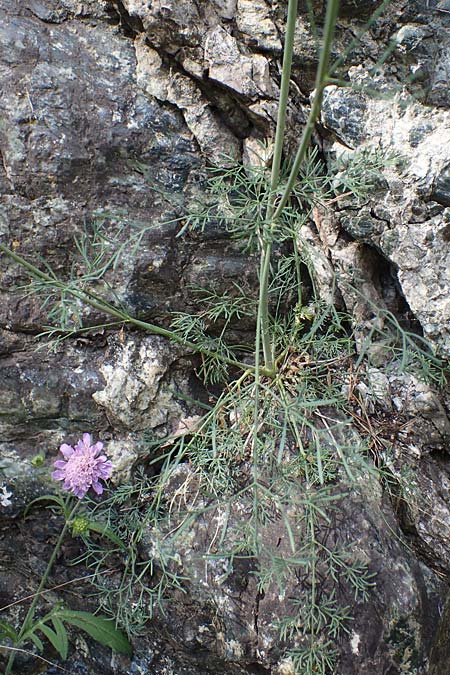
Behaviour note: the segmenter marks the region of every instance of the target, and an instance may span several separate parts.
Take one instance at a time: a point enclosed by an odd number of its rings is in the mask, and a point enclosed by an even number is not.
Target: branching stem
[[[156,325],[137,319],[126,312],[112,305],[103,299],[89,291],[73,288],[68,284],[44,272],[0,242],[0,251],[2,251],[29,272],[32,277],[49,283],[55,289],[62,290],[101,312],[114,317],[125,323],[131,324],[143,329],[148,332],[162,336],[173,342],[180,344],[195,352],[218,359],[241,370],[254,372],[255,368],[250,365],[228,357],[218,352],[208,350],[185,339],[176,333]],[[264,368],[261,372],[269,376],[272,374]]]
[[[314,99],[289,177],[280,199],[277,200],[276,191],[279,184],[280,167],[287,105],[287,96],[291,71],[295,23],[298,1],[289,0],[280,98],[271,179],[271,193],[261,254],[259,303],[260,307],[261,339],[264,355],[265,367],[272,375],[274,370],[274,350],[270,334],[269,315],[269,291],[270,261],[274,231],[281,214],[289,199],[310,142],[315,125],[321,109],[324,88],[328,85],[328,72],[331,51],[339,7],[339,0],[328,0],[322,46],[316,78]]]

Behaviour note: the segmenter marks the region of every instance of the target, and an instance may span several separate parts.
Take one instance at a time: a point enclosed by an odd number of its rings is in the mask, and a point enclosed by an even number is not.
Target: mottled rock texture
[[[366,477],[361,475],[357,486],[321,531],[321,536],[338,548],[352,541],[352,556],[367,562],[369,570],[381,580],[370,592],[370,602],[355,602],[343,579],[338,586],[343,604],[351,603],[357,619],[352,626],[352,631],[338,640],[342,655],[338,672],[359,675],[370,675],[376,672],[403,672],[426,672],[427,657],[434,637],[431,625],[437,621],[437,597],[442,583],[410,553],[406,552],[400,540],[395,537],[397,527],[391,505]],[[232,566],[228,559],[216,556],[205,562],[202,551],[211,549],[211,544],[222,530],[224,522],[228,522],[225,546],[232,547],[236,529],[251,506],[244,499],[233,503],[231,513],[220,507],[199,518],[191,529],[184,532],[176,541],[176,552],[181,555],[178,572],[190,578],[188,597],[178,594],[177,601],[169,610],[171,623],[182,625],[180,641],[188,651],[192,644],[200,649],[206,641],[210,648],[228,662],[230,670],[239,665],[249,674],[256,663],[264,664],[268,672],[282,675],[290,671],[284,643],[278,638],[277,617],[295,611],[290,601],[301,596],[301,584],[294,573],[289,574],[284,594],[275,585],[265,592],[259,592],[253,559],[236,561]],[[277,554],[289,558],[290,552],[288,536],[277,520],[268,522],[261,535],[267,547],[276,546]],[[174,487],[187,480],[194,496],[195,492],[195,476],[189,476],[190,470],[184,465],[173,478]],[[143,547],[148,552],[152,552],[157,534],[152,530]],[[214,630],[214,607],[219,607],[220,629]],[[189,620],[183,620],[183,615],[190,613]],[[176,517],[171,526],[178,525]]]
[[[178,237],[187,204],[200,195],[205,164],[225,164],[230,158],[251,157],[260,140],[271,142],[275,119],[286,4],[262,0],[0,0],[0,240],[37,264],[43,256],[59,276],[68,277],[76,250],[74,236],[92,232],[95,222],[120,236],[146,227],[139,250],[127,250],[119,266],[106,274],[112,296],[141,318],[166,325],[171,312],[194,308],[193,283],[224,291],[236,281],[254,291],[258,262],[240,251],[215,221],[203,232]],[[444,0],[401,0],[393,4],[358,44],[341,73],[354,87],[328,87],[315,139],[326,161],[377,148],[398,157],[371,198],[354,211],[339,203],[334,213],[318,211],[301,232],[302,245],[309,246],[319,288],[328,301],[334,272],[362,287],[364,299],[341,286],[342,301],[361,323],[368,320],[366,297],[399,315],[411,311],[423,332],[444,354],[450,355],[450,112],[449,85],[450,5]],[[75,441],[83,431],[92,431],[107,442],[117,467],[115,480],[122,481],[149,450],[141,439],[144,428],[154,439],[173,431],[189,409],[185,398],[200,396],[193,355],[158,338],[112,325],[60,344],[55,352],[35,351],[36,337],[50,321],[41,301],[22,290],[29,279],[14,263],[0,256],[0,481],[13,489],[12,506],[2,510],[1,606],[34,591],[57,530],[55,518],[36,515],[24,523],[21,517],[26,503],[49,489],[47,469],[61,441]],[[449,399],[443,399],[412,376],[384,375],[372,370],[364,396],[399,414],[403,433],[395,439],[398,462],[413,467],[410,500],[394,505],[363,478],[342,512],[342,522],[333,525],[343,538],[355,538],[378,583],[368,603],[353,604],[352,634],[342,637],[339,675],[443,675],[449,670],[448,629],[450,611],[444,582],[450,572],[449,537]],[[170,675],[291,675],[273,628],[283,603],[276,597],[259,598],[250,568],[236,569],[224,584],[195,557],[191,539],[204,540],[216,525],[214,513],[179,545],[192,586],[136,643],[132,664],[79,639],[65,667],[71,672]],[[305,3],[300,2],[286,148],[291,151],[299,137],[314,84],[317,53]],[[380,1],[343,0],[333,56],[340,54]],[[65,563],[78,553],[76,542],[68,543],[54,572],[55,585],[76,576]],[[235,327],[238,340],[245,340],[253,328],[251,320]],[[16,672],[44,672],[24,656]],[[326,3],[313,0],[319,33]],[[78,307],[88,325],[99,322],[96,312]],[[73,273],[84,271],[78,261]]]

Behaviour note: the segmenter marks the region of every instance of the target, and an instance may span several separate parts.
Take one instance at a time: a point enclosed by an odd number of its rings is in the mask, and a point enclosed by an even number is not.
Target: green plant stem
[[[38,603],[41,593],[47,581],[49,575],[60,549],[66,533],[71,521],[82,500],[77,500],[69,515],[66,519],[53,551],[39,585],[35,593],[34,598],[25,617],[18,635],[16,646],[20,645],[29,628],[29,625],[32,621],[37,603]],[[16,653],[14,650],[10,655],[4,675],[10,675],[14,662]],[[69,502],[70,496],[66,503],[66,507]]]
[[[288,10],[288,18],[285,43],[281,89],[271,178],[271,194],[266,221],[268,225],[262,246],[260,272],[260,290],[259,297],[261,332],[261,340],[263,347],[265,366],[266,370],[273,374],[274,368],[274,351],[270,335],[269,314],[269,289],[270,263],[273,235],[277,223],[283,210],[289,199],[310,142],[315,125],[321,109],[324,88],[328,83],[328,71],[331,51],[339,7],[339,0],[328,0],[325,22],[323,41],[317,73],[315,87],[316,91],[313,102],[295,159],[282,195],[275,208],[276,190],[279,182],[279,178],[289,83],[292,61],[295,21],[297,10],[297,0],[290,0]]]
[[[315,95],[305,128],[286,184],[283,193],[273,216],[273,221],[277,221],[290,196],[299,172],[301,165],[304,160],[321,108],[323,96],[323,92],[328,83],[328,71],[331,51],[339,8],[340,0],[328,0],[324,29],[323,42],[315,83]]]
[[[259,451],[258,444],[260,376],[263,371],[260,365],[260,347],[262,342],[265,370],[273,377],[275,373],[274,352],[270,337],[269,315],[268,311],[269,293],[268,294],[271,251],[272,247],[272,232],[265,229],[261,250],[258,307],[255,342],[255,381],[252,464],[253,480],[253,512],[258,513],[258,483]],[[292,61],[295,26],[298,6],[298,0],[289,0],[285,40],[278,112],[271,172],[270,193],[266,223],[271,223],[276,196],[276,191],[279,181],[288,98]],[[256,518],[256,528],[258,523]]]
[[[298,9],[298,0],[289,0],[282,68],[282,72],[275,138],[272,164],[271,169],[271,180],[270,184],[271,192],[271,201],[269,205],[269,221],[272,215],[275,197],[275,192],[278,187],[281,163],[286,119],[291,71],[292,67],[295,26]]]
[[[267,370],[273,372],[274,368],[274,355],[270,337],[268,305],[269,300],[268,295],[270,264],[272,245],[272,238],[275,221],[272,220],[273,212],[275,207],[276,193],[279,181],[286,117],[293,52],[295,25],[298,8],[298,0],[289,0],[283,58],[282,73],[273,155],[271,171],[270,196],[266,217],[266,227],[263,236],[260,267],[259,312],[259,322],[261,326],[261,340],[263,349],[265,366]]]
[[[180,344],[194,351],[220,360],[225,363],[245,371],[249,370],[254,371],[254,367],[211,350],[207,350],[183,338],[174,332],[161,327],[138,319],[115,307],[89,291],[76,289],[39,269],[3,244],[0,243],[0,251],[2,251],[29,272],[33,278],[39,279],[48,283],[55,289],[62,290],[88,305],[125,323],[129,323],[152,333],[166,338],[173,342]],[[264,374],[271,376],[271,372],[264,370]]]

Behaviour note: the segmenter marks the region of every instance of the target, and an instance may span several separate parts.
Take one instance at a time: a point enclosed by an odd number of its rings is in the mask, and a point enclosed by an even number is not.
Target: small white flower
[[[7,507],[11,505],[12,503],[9,498],[10,497],[12,496],[12,492],[8,491],[6,487],[7,486],[1,485],[0,488],[0,505],[3,507]]]

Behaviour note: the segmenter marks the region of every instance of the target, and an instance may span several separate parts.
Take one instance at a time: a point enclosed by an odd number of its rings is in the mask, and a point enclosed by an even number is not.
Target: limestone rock
[[[289,659],[283,656],[277,626],[277,618],[290,597],[299,597],[301,586],[293,574],[283,580],[287,586],[282,593],[276,584],[262,594],[258,593],[253,559],[231,561],[213,555],[205,560],[203,552],[214,552],[214,543],[220,531],[225,536],[228,547],[232,549],[234,533],[246,517],[248,506],[241,499],[224,508],[208,509],[178,538],[174,550],[163,532],[150,529],[142,542],[146,556],[158,550],[157,541],[165,542],[166,554],[179,555],[177,573],[189,577],[189,596],[197,599],[193,607],[190,603],[190,620],[183,623],[184,594],[176,594],[177,602],[169,606],[169,623],[184,626],[178,640],[188,649],[207,641],[210,649],[222,658],[232,673],[233,666],[246,664],[249,672],[257,664],[275,674],[289,673]],[[431,636],[421,636],[418,626],[423,622],[422,614],[431,612],[436,616],[439,581],[402,546],[392,527],[394,518],[390,505],[383,499],[381,490],[374,491],[372,483],[362,476],[349,499],[340,505],[339,532],[331,530],[328,539],[359,542],[352,552],[369,565],[370,571],[378,575],[379,581],[371,594],[371,603],[355,602],[341,586],[355,620],[353,632],[340,641],[342,656],[338,671],[351,675],[370,675],[390,668],[425,675]],[[175,513],[177,501],[187,494],[195,494],[196,477],[185,464],[175,472],[169,489]],[[261,531],[262,550],[269,549],[276,543],[280,555],[289,556],[289,545],[284,525],[276,520]],[[293,646],[296,639],[292,637],[283,647]],[[216,628],[212,622],[211,610],[216,613]],[[196,505],[202,511],[202,503]],[[186,517],[180,514],[180,522]]]
[[[207,33],[205,40],[205,60],[208,70],[208,77],[212,80],[220,83],[236,92],[252,99],[259,97],[268,98],[277,96],[278,90],[270,76],[269,69],[269,64],[266,58],[260,55],[247,56],[239,50],[237,41],[220,26]]]
[[[368,242],[380,249],[387,259],[395,264],[403,293],[410,307],[421,323],[426,336],[450,354],[450,334],[448,330],[450,311],[447,290],[449,282],[450,254],[445,235],[450,213],[446,207],[423,201],[430,200],[433,192],[445,203],[445,178],[449,160],[450,134],[450,113],[429,108],[400,94],[395,95],[391,100],[373,99],[363,94],[348,94],[342,89],[329,88],[325,96],[323,120],[336,134],[340,140],[353,148],[383,148],[390,153],[396,154],[402,167],[384,171],[384,177],[389,186],[387,192],[360,209],[360,215],[344,212],[341,221],[344,228],[358,240]],[[331,150],[339,153],[342,146],[336,143]]]
[[[196,309],[192,283],[223,292],[238,283],[255,291],[258,264],[227,237],[223,224],[212,218],[203,231],[178,238],[188,202],[203,198],[204,163],[218,163],[222,154],[268,165],[276,113],[286,4],[259,0],[0,0],[0,80],[0,238],[38,266],[42,255],[61,279],[84,272],[74,239],[99,227],[125,247],[121,263],[105,275],[110,298],[141,318],[169,325],[172,312]],[[401,0],[393,4],[348,58],[341,75],[356,87],[327,89],[317,143],[327,159],[376,147],[399,156],[364,203],[352,208],[343,201],[316,209],[300,233],[303,249],[308,251],[322,297],[351,312],[363,338],[379,319],[370,312],[375,305],[404,319],[408,306],[434,344],[449,354],[449,175],[448,0]],[[113,481],[128,480],[135,465],[149,460],[143,430],[158,438],[177,432],[192,414],[177,397],[208,398],[196,379],[192,356],[158,338],[114,326],[100,327],[91,336],[73,335],[55,349],[35,353],[36,337],[50,321],[42,298],[27,295],[28,274],[0,256],[0,483],[12,492],[11,505],[0,509],[1,606],[34,592],[61,524],[52,514],[32,513],[24,528],[22,516],[25,505],[53,488],[48,474],[61,442],[74,442],[86,430],[105,441],[116,467]],[[357,619],[341,643],[340,675],[372,675],[379,672],[441,675],[448,670],[448,606],[439,619],[443,589],[439,578],[449,570],[448,402],[412,374],[384,373],[382,352],[359,390],[379,424],[378,432],[391,449],[391,481],[410,475],[407,493],[389,495],[363,475],[330,527],[331,536],[347,540],[378,577],[367,604],[343,597]],[[199,554],[212,543],[225,513],[209,511],[174,546],[174,553],[192,579],[184,593],[135,640],[132,663],[86,641],[70,654],[66,669],[96,675],[139,673],[190,675],[248,675],[263,671],[275,675],[292,675],[292,662],[285,656],[275,624],[287,605],[277,592],[257,593],[252,560],[238,560],[232,567],[222,558],[205,561]],[[299,3],[286,152],[295,146],[305,123],[318,55],[305,4]],[[342,0],[334,57],[347,45],[380,0]],[[67,563],[82,552],[78,541],[69,538],[54,569],[55,584],[65,584],[79,573]],[[40,601],[43,612],[60,600],[79,601],[65,586]],[[252,318],[235,326],[237,343],[248,342],[255,324]],[[277,519],[263,532],[266,543],[277,543],[282,527]],[[37,672],[32,656],[21,655],[17,671]],[[91,309],[80,312],[87,326],[106,321]],[[149,530],[141,552],[149,554],[159,533]],[[313,0],[320,35],[325,1]],[[143,232],[138,247],[125,245],[132,232]],[[394,424],[394,441],[382,431],[387,423]],[[15,621],[23,610],[19,603],[9,613]],[[287,555],[289,548],[284,533],[279,550]],[[298,579],[291,578],[290,593],[299,592]],[[187,462],[178,469],[186,477],[192,470]],[[380,62],[392,38],[392,55]],[[231,516],[239,523],[245,503]]]
[[[162,102],[168,102],[176,106],[182,113],[185,121],[205,156],[215,158],[218,163],[221,157],[225,155],[237,159],[239,152],[239,142],[233,135],[219,120],[213,112],[209,103],[193,80],[179,72],[164,65],[158,52],[148,47],[144,41],[136,41],[137,71],[137,80],[142,89]]]
[[[246,43],[261,50],[274,51],[280,52],[281,48],[281,42],[276,25],[272,18],[270,8],[264,0],[237,0],[236,23],[238,29],[243,35]]]
[[[256,7],[256,18],[253,2],[237,6],[235,2],[214,2],[210,0],[198,6],[194,3],[159,2],[149,5],[138,0],[129,0],[123,4],[130,16],[138,18],[142,23],[150,47],[169,60],[169,73],[156,73],[156,81],[175,79],[178,86],[170,88],[171,94],[168,99],[182,111],[188,126],[199,140],[201,147],[214,154],[213,140],[207,146],[208,138],[212,134],[212,139],[220,133],[226,138],[230,119],[229,109],[238,106],[242,109],[242,102],[232,98],[226,102],[222,102],[224,91],[233,97],[244,97],[245,102],[262,98],[276,98],[278,90],[277,85],[271,76],[268,59],[261,54],[252,52],[238,41],[230,29],[229,22],[236,17],[243,34],[257,24],[259,34],[265,46],[279,43],[276,27],[268,15],[268,9],[266,5]],[[221,114],[222,122],[217,117],[214,123],[208,120],[213,117],[202,91],[206,86],[210,91],[210,101]],[[234,156],[237,150],[228,132],[229,155]],[[174,75],[169,74],[173,65],[175,69]],[[213,127],[222,126],[221,132]],[[214,91],[215,84],[220,86]],[[149,82],[150,92],[153,86]]]
[[[93,394],[94,400],[105,409],[111,419],[128,429],[136,431],[161,427],[171,428],[170,420],[180,416],[181,409],[175,398],[175,391],[171,391],[170,382],[165,382],[165,378],[170,368],[170,360],[175,358],[173,350],[169,347],[166,340],[151,336],[141,340],[129,339],[125,342],[112,345],[109,356],[101,367],[101,371],[106,383],[104,388]]]

